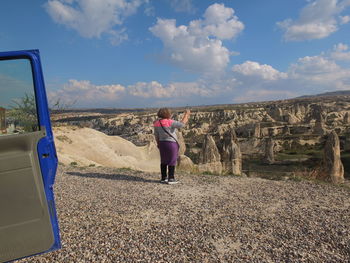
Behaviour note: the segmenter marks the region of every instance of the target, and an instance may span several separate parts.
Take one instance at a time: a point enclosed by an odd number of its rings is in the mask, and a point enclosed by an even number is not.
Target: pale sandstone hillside
[[[55,142],[57,150],[59,162],[68,165],[75,161],[78,165],[85,166],[94,165],[99,166],[119,168],[128,168],[150,172],[159,170],[159,153],[157,148],[152,142],[145,146],[139,147],[128,141],[118,136],[109,136],[101,132],[89,128],[63,127],[54,127]]]

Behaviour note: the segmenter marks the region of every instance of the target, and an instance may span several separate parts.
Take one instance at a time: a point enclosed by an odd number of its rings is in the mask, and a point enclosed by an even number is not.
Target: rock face
[[[262,121],[267,122],[274,122],[275,121],[269,114],[265,114],[265,115],[262,120]]]
[[[282,131],[283,135],[290,135],[290,130],[289,126],[286,125],[284,126]]]
[[[222,161],[223,171],[232,174],[241,175],[242,173],[242,155],[234,132],[230,131],[229,132],[225,134],[223,142],[222,157]]]
[[[343,119],[344,124],[350,124],[350,116],[349,112],[346,112]]]
[[[325,146],[324,151],[324,157],[323,161],[324,167],[323,167],[327,177],[328,178],[334,183],[343,183],[344,181],[344,169],[340,156],[340,145],[339,138],[336,132],[332,131],[328,136]]]
[[[308,122],[313,119],[317,121],[322,121],[326,115],[325,111],[323,106],[319,104],[311,104],[310,107],[310,111],[307,117]]]
[[[259,122],[255,124],[254,127],[254,132],[253,136],[257,138],[260,138],[261,136],[261,127]]]
[[[274,104],[271,105],[271,106],[267,108],[267,111],[270,116],[275,120],[278,121],[282,120],[282,118],[283,112],[281,108]]]
[[[275,162],[274,157],[274,142],[272,138],[273,137],[268,137],[270,138],[266,138],[265,143],[265,149],[264,162],[268,164],[273,164]]]
[[[270,127],[272,128],[268,128],[268,136],[274,136],[278,134],[278,129],[275,127]]]
[[[177,170],[191,172],[194,170],[194,165],[191,159],[188,157],[184,155],[180,155],[178,158],[177,163]]]
[[[183,133],[179,131],[178,130],[177,135],[179,146],[179,156],[177,160],[177,168],[178,170],[192,172],[194,168],[194,166],[193,162],[189,157],[185,155],[186,150],[186,146],[184,138],[182,134]]]
[[[314,126],[313,134],[322,135],[324,135],[326,132],[325,127],[325,123],[323,115],[320,112],[316,117],[315,128]]]
[[[203,145],[200,153],[199,162],[199,166],[198,164],[199,171],[205,172],[206,171],[213,173],[222,173],[222,165],[220,161],[221,159],[218,149],[214,140],[212,136],[208,134],[205,137]]]
[[[242,154],[243,162],[258,159],[270,163],[274,163],[274,156],[286,151],[291,160],[295,160],[291,153],[298,153],[307,149],[319,151],[324,141],[324,135],[333,130],[339,135],[341,150],[350,150],[350,95],[340,97],[304,98],[271,102],[262,102],[233,105],[195,107],[187,125],[179,133],[180,153],[182,164],[188,161],[184,155],[190,158],[194,164],[195,171],[199,165],[203,171],[208,170],[213,172],[232,171],[236,173],[233,168],[238,167],[233,160],[239,159],[239,149]],[[91,127],[108,135],[121,137],[138,146],[146,147],[153,140],[153,121],[157,119],[156,111],[129,111],[113,113],[103,110],[90,112],[64,113],[56,121],[56,125],[76,125],[80,127]],[[231,140],[225,133],[235,130],[239,143]],[[174,119],[180,120],[183,110],[174,109]],[[310,158],[310,165],[320,165],[322,158],[317,161]],[[345,165],[345,178],[349,171]],[[206,134],[210,134],[212,138],[206,138]],[[273,142],[269,141],[268,137],[273,138]],[[224,137],[227,141],[224,144]]]
[[[299,119],[294,115],[290,113],[287,113],[286,117],[285,115],[285,121],[286,119],[287,123],[292,125],[298,123],[299,121]]]
[[[178,142],[180,147],[179,150],[179,155],[184,155],[184,154],[186,151],[186,146],[184,138],[182,134],[182,132],[178,131],[177,134]]]
[[[306,106],[302,104],[297,103],[293,103],[292,108],[291,106],[291,110],[292,114],[293,114],[299,119],[303,119],[303,118],[305,115],[307,111]]]

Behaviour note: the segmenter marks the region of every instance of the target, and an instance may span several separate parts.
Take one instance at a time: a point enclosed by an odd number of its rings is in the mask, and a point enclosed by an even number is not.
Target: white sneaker
[[[165,184],[169,183],[168,182],[168,179],[164,179],[166,180],[161,180],[160,183]]]
[[[167,183],[170,184],[176,184],[179,182],[177,180],[173,179],[169,179]]]

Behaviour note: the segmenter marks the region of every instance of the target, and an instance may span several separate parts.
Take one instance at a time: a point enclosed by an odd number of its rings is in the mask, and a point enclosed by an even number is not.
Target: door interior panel
[[[15,258],[23,257],[27,255],[34,254],[50,249],[54,242],[54,236],[51,224],[38,157],[37,145],[39,140],[45,136],[44,132],[40,131],[23,134],[17,134],[0,136],[0,263]]]

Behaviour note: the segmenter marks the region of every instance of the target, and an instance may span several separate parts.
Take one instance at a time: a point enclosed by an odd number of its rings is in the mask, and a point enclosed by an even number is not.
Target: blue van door
[[[40,59],[39,50],[30,50],[28,51],[0,52],[0,262],[5,262],[53,250],[60,248],[60,239],[54,199],[53,188],[57,166],[57,158],[51,126],[48,105]]]

